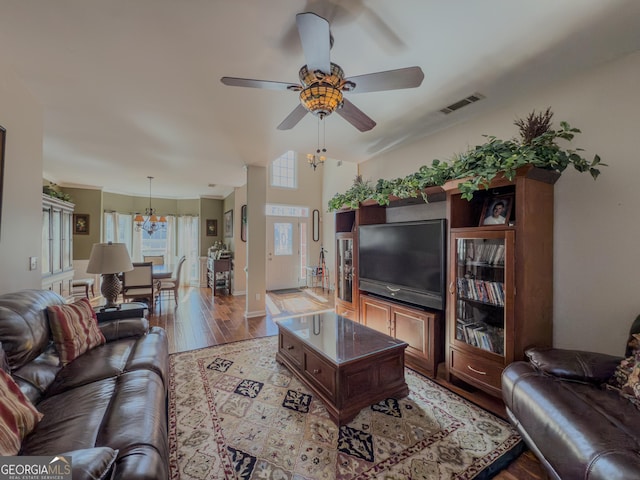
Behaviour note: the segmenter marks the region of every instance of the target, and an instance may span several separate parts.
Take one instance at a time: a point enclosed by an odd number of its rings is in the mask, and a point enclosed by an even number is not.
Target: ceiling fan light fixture
[[[311,113],[322,118],[330,114],[338,108],[342,107],[343,101],[343,93],[338,89],[331,85],[323,83],[317,83],[302,90],[300,94],[300,100],[302,105]]]
[[[299,70],[299,79],[304,87],[308,87],[319,82],[326,83],[340,89],[344,81],[344,71],[340,66],[334,63],[331,63],[331,73],[328,75],[321,71],[320,70],[310,71],[306,64]]]

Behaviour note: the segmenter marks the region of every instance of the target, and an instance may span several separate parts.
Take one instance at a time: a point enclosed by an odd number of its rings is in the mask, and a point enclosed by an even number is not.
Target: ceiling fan
[[[338,65],[330,61],[330,50],[333,44],[328,21],[312,12],[296,14],[296,22],[306,62],[299,72],[300,84],[230,77],[222,77],[221,81],[224,85],[300,92],[300,104],[278,126],[278,130],[290,130],[309,112],[322,119],[334,111],[359,130],[363,132],[370,130],[376,125],[374,121],[343,96],[343,92],[362,93],[419,87],[425,75],[418,66],[367,74],[345,78],[343,69]]]

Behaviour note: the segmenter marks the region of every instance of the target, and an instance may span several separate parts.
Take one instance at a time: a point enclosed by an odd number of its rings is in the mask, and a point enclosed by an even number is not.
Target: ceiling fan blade
[[[327,20],[313,13],[301,13],[296,15],[296,21],[305,58],[308,70],[312,72],[319,70],[327,74],[331,72],[330,59],[330,31],[329,24]]]
[[[277,128],[279,130],[288,130],[292,128],[307,114],[307,111],[300,103],[281,123]]]
[[[368,74],[348,78],[345,80],[353,82],[356,85],[350,93],[361,93],[399,89],[414,88],[420,86],[424,78],[424,74],[419,66],[405,68]]]
[[[337,109],[336,112],[360,131],[363,132],[371,130],[377,123],[374,121],[352,103],[345,98],[343,100],[343,104],[342,108]]]
[[[222,77],[221,82],[226,85],[231,86],[246,87],[277,90],[300,90],[300,85],[290,83],[260,80],[231,77]]]

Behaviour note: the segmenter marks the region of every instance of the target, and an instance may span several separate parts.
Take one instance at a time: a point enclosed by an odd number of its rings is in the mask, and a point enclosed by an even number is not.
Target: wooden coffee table
[[[339,425],[349,423],[361,409],[388,398],[401,398],[409,394],[409,390],[404,377],[404,351],[408,344],[331,312],[317,314],[278,321],[279,342],[276,360],[285,366],[326,405],[330,418]]]

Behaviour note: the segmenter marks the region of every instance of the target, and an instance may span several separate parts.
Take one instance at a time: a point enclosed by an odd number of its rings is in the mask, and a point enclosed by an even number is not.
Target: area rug
[[[317,313],[322,311],[333,310],[327,299],[312,292],[307,293],[305,290],[293,289],[293,291],[271,291],[266,294],[265,301],[268,312],[272,319],[276,319],[304,315],[312,313]]]
[[[170,471],[172,480],[243,479],[489,479],[521,453],[523,444],[515,430],[507,423],[407,368],[406,379],[410,389],[409,396],[399,400],[389,399],[362,410],[350,424],[339,428],[330,420],[323,404],[286,369],[275,361],[278,337],[272,336],[170,355],[169,413]]]

